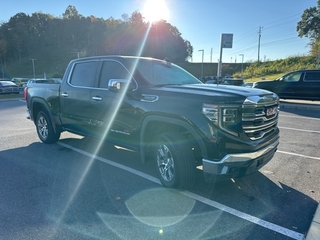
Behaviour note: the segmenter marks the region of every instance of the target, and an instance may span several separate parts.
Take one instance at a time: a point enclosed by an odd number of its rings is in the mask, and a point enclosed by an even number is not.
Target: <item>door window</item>
[[[288,82],[298,82],[300,79],[302,72],[292,72],[294,73],[290,73],[286,75],[282,78],[283,81]]]
[[[95,61],[91,61],[89,62],[77,63],[74,67],[74,69],[71,78],[70,83],[75,86],[84,87],[93,87],[98,64],[99,63]]]
[[[304,80],[307,81],[316,81],[320,82],[320,71],[318,72],[306,72],[306,74]]]
[[[124,66],[117,62],[113,61],[105,61],[103,64],[103,66],[100,78],[99,84],[99,88],[108,88],[108,83],[110,79],[125,79],[129,81],[130,75],[129,73]]]

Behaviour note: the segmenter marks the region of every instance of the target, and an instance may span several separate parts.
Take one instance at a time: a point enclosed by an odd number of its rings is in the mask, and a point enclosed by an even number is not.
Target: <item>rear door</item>
[[[303,85],[300,90],[301,92],[300,94],[306,99],[320,99],[320,71],[306,71],[305,77],[304,77],[303,81]]]
[[[96,75],[99,64],[99,61],[91,60],[93,61],[79,62],[75,63],[73,67],[67,80],[62,83],[60,94],[61,120],[64,126],[70,130],[81,133],[86,133],[90,132],[91,127],[94,123],[92,115],[91,102],[91,91],[93,87],[96,80]]]

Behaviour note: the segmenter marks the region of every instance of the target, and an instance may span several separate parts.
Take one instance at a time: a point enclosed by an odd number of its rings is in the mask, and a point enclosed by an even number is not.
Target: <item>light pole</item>
[[[242,57],[241,70],[241,79],[243,76],[243,66],[244,54],[240,54],[238,55]]]
[[[4,75],[4,70],[1,64],[2,77],[4,79],[5,78]]]
[[[33,74],[35,80],[35,70],[34,61],[38,59],[30,59],[32,62],[33,70]]]
[[[77,55],[78,60],[80,57],[80,52],[75,52]]]
[[[202,52],[202,61],[201,74],[201,79],[202,81],[203,73],[203,68],[204,54],[204,50],[198,50]]]

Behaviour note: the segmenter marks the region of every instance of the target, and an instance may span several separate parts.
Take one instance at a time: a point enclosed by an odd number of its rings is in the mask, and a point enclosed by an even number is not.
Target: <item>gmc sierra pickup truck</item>
[[[53,143],[59,140],[61,132],[66,131],[82,135],[89,135],[138,151],[142,162],[154,160],[160,180],[165,187],[190,188],[195,181],[196,168],[203,170],[205,180],[209,182],[248,175],[258,170],[272,159],[279,143],[278,114],[279,100],[277,95],[269,91],[242,87],[211,84],[204,84],[185,70],[167,60],[160,60],[148,58],[121,56],[102,56],[77,59],[70,62],[63,77],[61,84],[30,84],[25,90],[25,96],[29,118],[34,122],[40,140],[45,143]]]

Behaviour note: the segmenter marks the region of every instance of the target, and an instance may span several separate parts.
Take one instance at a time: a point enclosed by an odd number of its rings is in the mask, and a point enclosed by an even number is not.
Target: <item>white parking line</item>
[[[320,121],[320,118],[308,117],[302,116],[298,116],[286,115],[280,114],[281,119],[283,117],[293,118],[304,119],[315,120]]]
[[[276,153],[281,153],[289,155],[298,156],[304,158],[308,158],[313,159],[320,160],[320,157],[314,157],[300,154],[294,153],[283,151],[277,150]]]
[[[272,223],[263,220],[258,218],[242,212],[224,205],[198,195],[187,191],[183,192],[181,192],[181,193],[207,205],[214,207],[220,210],[228,213],[240,218],[261,226],[284,235],[290,237],[294,239],[304,239],[304,235],[300,233],[291,230]]]
[[[233,215],[242,219],[261,226],[268,229],[279,233],[292,238],[301,240],[304,239],[304,235],[300,233],[291,230],[269,222],[263,220],[224,205],[188,191],[181,191],[181,193],[195,200]],[[161,185],[160,181],[156,178],[149,175],[128,167],[114,162],[104,158],[94,155],[88,152],[82,150],[63,143],[58,141],[58,144],[62,146],[89,157],[100,161],[121,169],[129,172],[141,177],[158,184]]]
[[[311,130],[299,129],[294,128],[284,127],[279,126],[280,129],[284,129],[298,131],[306,132],[315,133],[320,133],[320,131]]]

